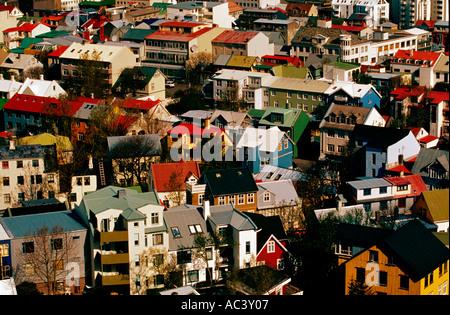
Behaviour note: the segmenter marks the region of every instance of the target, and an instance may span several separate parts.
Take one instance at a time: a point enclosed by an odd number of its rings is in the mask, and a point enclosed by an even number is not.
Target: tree
[[[103,73],[103,66],[100,54],[95,50],[90,54],[87,52],[81,55],[77,66],[77,70],[79,74],[79,77],[82,83],[81,90],[81,94],[87,97],[94,96],[92,97],[100,98],[104,96],[105,92],[105,85],[103,81],[105,80],[105,76]]]
[[[125,182],[130,185],[138,184],[142,186],[143,185],[142,178],[146,178],[148,174],[148,170],[152,159],[160,150],[159,137],[152,137],[148,135],[137,135],[135,136],[129,136],[121,138],[110,150],[110,155],[113,161],[113,165],[115,165],[115,173],[125,178]],[[116,174],[116,181],[119,179]]]
[[[175,169],[169,176],[169,181],[164,184],[164,189],[167,193],[166,197],[169,201],[171,207],[176,207],[182,205],[185,201],[186,190],[185,185],[185,180],[183,176],[183,172],[181,168],[177,165]]]
[[[214,61],[211,53],[205,52],[201,52],[191,55],[185,64],[186,72],[187,79],[190,84],[195,85],[200,85],[208,78],[213,74],[212,63]]]
[[[373,292],[371,287],[367,286],[367,284],[363,282],[353,279],[352,279],[348,287],[348,295],[373,295]]]
[[[31,281],[35,283],[44,283],[47,294],[56,294],[59,290],[58,283],[65,281],[67,276],[66,265],[72,261],[79,257],[79,243],[72,238],[73,234],[66,231],[60,226],[55,226],[51,228],[46,225],[38,228],[34,231],[30,231],[25,237],[25,241],[22,243],[22,247],[17,249],[18,265],[16,269],[17,280],[22,275],[27,277],[26,281]]]
[[[172,102],[166,107],[169,112],[175,115],[180,115],[190,110],[198,110],[205,109],[205,102],[203,94],[201,90],[193,88],[189,88],[186,90],[179,90],[174,93],[174,97]]]

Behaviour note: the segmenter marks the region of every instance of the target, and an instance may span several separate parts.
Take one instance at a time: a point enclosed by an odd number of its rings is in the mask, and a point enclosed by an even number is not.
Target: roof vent
[[[125,198],[126,196],[126,190],[124,189],[120,189],[119,191],[118,189],[117,196],[119,198]]]

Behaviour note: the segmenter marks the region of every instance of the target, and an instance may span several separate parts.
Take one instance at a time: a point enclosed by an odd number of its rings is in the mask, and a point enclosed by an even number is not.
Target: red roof
[[[417,20],[415,24],[415,26],[422,26],[420,25],[425,24],[430,28],[434,28],[434,24],[438,21],[432,20]]]
[[[449,94],[448,92],[436,91],[429,91],[426,97],[426,98],[431,100],[429,101],[433,104],[438,104],[445,100],[448,101],[449,101]]]
[[[419,142],[425,143],[429,143],[438,139],[439,139],[438,137],[430,135],[426,135],[428,136],[425,136],[419,139]]]
[[[392,95],[396,96],[396,99],[404,99],[410,96],[414,96],[418,97],[426,93],[426,88],[422,86],[404,87],[405,86],[401,87],[398,87],[391,92],[391,96]]]
[[[7,33],[17,31],[29,32],[31,31],[39,25],[39,24],[24,23],[17,27],[14,27],[3,30],[4,33]]]
[[[112,119],[112,120],[109,125],[110,128],[116,128],[122,131],[126,130],[126,129],[138,119],[138,117],[134,116],[123,115],[119,115]]]
[[[179,27],[189,27],[193,28],[194,27],[204,25],[208,25],[205,23],[200,23],[186,22],[168,21],[170,22],[165,22],[160,24],[160,26],[164,26]]]
[[[406,62],[402,62],[401,59],[410,60],[414,60],[430,61],[430,66],[433,66],[440,56],[442,54],[438,52],[418,51],[412,50],[398,50],[396,54],[394,56],[391,61],[393,63],[405,63],[406,65]]]
[[[126,99],[122,101],[124,102],[118,101],[118,106],[122,108],[130,108],[144,110],[149,110],[161,102],[160,100],[152,101],[154,100],[140,100],[129,98]]]
[[[68,46],[62,46],[60,47],[48,54],[48,57],[59,57],[67,50]]]
[[[419,174],[414,174],[416,175],[410,175],[394,177],[384,177],[384,179],[397,186],[400,185],[407,185],[411,184],[411,188],[410,193],[408,196],[419,196],[423,191],[427,191],[428,189],[424,182],[422,178]]]
[[[9,11],[10,14],[15,7],[16,6],[11,5],[0,5],[0,11]]]
[[[79,101],[67,101],[63,102],[55,98],[29,95],[21,94],[15,94],[4,106],[3,108],[18,111],[24,112],[48,114],[52,114],[60,116],[66,116],[70,117],[74,115],[83,104],[83,102]]]
[[[168,134],[186,134],[200,136],[204,133],[213,133],[220,132],[223,130],[214,126],[210,126],[209,128],[204,129],[194,124],[190,123],[181,123],[168,131]]]
[[[200,177],[200,172],[198,162],[194,161],[188,161],[190,162],[167,163],[152,164],[151,167],[153,179],[154,186],[157,192],[161,192],[168,191],[167,187],[169,183],[171,174],[175,172],[179,172],[183,182],[182,190],[186,190],[185,182],[191,174],[198,178]]]
[[[337,29],[339,29],[351,32],[359,32],[369,27],[367,26],[357,26],[339,25],[332,25],[332,28]]]
[[[8,139],[9,137],[14,135],[13,133],[6,131],[2,131],[1,133],[0,131],[0,136],[1,138],[5,138]]]
[[[303,66],[303,63],[300,58],[296,57],[283,56],[271,55],[265,55],[261,57],[265,65],[275,65],[265,61],[268,60],[282,60],[287,61],[287,62],[292,64],[297,67],[299,66]]]
[[[229,43],[241,44],[245,44],[250,40],[255,37],[258,33],[259,32],[245,31],[239,31],[227,30],[218,35],[214,40],[213,38],[212,42]]]
[[[413,174],[403,165],[399,165],[390,169],[387,169],[387,171],[394,172],[399,172],[397,173],[404,172],[406,174]]]

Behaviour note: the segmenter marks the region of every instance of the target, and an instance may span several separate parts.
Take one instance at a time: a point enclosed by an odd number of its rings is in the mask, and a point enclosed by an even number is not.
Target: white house
[[[355,13],[362,14],[366,15],[365,19],[365,23],[370,27],[377,27],[382,24],[384,20],[389,20],[389,2],[386,0],[331,0],[332,11],[333,17],[340,18],[344,18],[348,19],[351,15]]]
[[[11,99],[18,91],[21,87],[23,83],[15,81],[14,76],[13,77],[12,75],[10,80],[6,80],[4,79],[2,74],[0,74],[0,98]]]
[[[34,79],[26,78],[26,79],[17,93],[21,94],[45,97],[51,97],[58,98],[67,94],[64,89],[60,86],[58,82],[54,80],[44,80],[43,75],[40,75],[40,79]]]

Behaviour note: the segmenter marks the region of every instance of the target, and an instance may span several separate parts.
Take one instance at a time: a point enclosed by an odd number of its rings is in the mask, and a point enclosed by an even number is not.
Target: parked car
[[[175,85],[174,81],[166,81],[165,86],[171,88],[175,87]]]

